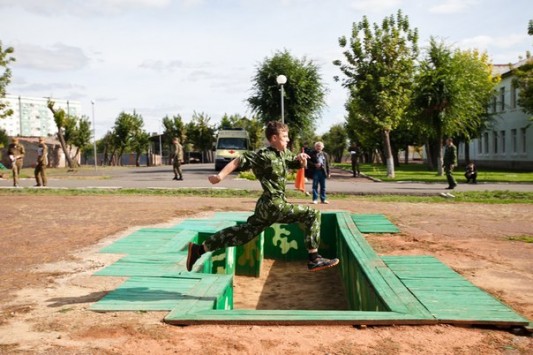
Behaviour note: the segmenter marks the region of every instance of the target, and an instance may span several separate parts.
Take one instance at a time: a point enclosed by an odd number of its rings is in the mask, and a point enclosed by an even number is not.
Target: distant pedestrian
[[[317,205],[319,196],[322,203],[327,204],[329,203],[326,198],[326,178],[330,178],[329,159],[328,154],[323,151],[324,145],[322,142],[316,142],[314,146],[315,150],[311,154],[311,165],[313,169],[313,183],[312,185],[313,203]]]
[[[183,176],[182,172],[181,165],[183,161],[183,148],[178,138],[174,138],[173,141],[174,151],[172,160],[174,176],[173,180],[183,180]]]
[[[353,177],[359,177],[360,175],[360,166],[361,150],[358,146],[357,143],[353,142],[349,148]]]
[[[466,167],[464,176],[467,180],[466,183],[469,183],[471,180],[473,184],[477,184],[477,170],[475,164],[472,162],[470,162]]]
[[[457,166],[457,149],[453,142],[452,138],[447,138],[446,143],[444,150],[443,163],[443,167],[447,178],[448,186],[446,189],[454,189],[457,185],[457,184],[453,175],[453,171],[455,166]]]
[[[37,151],[37,160],[34,172],[35,177],[36,181],[36,186],[47,186],[46,168],[48,164],[48,150],[47,146],[43,137],[40,137],[38,146]]]
[[[8,149],[8,154],[12,165],[13,185],[15,187],[19,187],[19,178],[20,172],[23,166],[23,160],[25,153],[24,146],[20,143],[18,138],[14,137],[11,144],[9,144]]]

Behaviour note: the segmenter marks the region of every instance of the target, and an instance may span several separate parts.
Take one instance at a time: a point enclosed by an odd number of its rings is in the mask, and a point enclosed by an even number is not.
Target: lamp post
[[[281,122],[284,123],[284,85],[287,81],[287,77],[284,75],[278,75],[276,79],[277,83],[281,86]]]
[[[94,163],[95,173],[97,170],[97,157],[96,140],[95,121],[95,107],[94,109],[95,101],[93,100],[91,100],[92,110],[93,130],[93,138],[94,158]]]

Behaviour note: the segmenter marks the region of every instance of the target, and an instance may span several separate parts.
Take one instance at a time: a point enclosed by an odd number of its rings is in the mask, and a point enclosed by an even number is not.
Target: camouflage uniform
[[[34,173],[37,185],[38,186],[46,186],[47,184],[46,171],[45,171],[48,164],[48,149],[46,145],[43,141],[40,141],[38,146],[37,153],[37,163],[35,167]]]
[[[210,252],[228,246],[242,245],[250,241],[258,235],[265,229],[274,223],[293,223],[297,222],[304,231],[306,249],[317,249],[319,245],[320,233],[320,212],[311,208],[288,203],[285,196],[285,188],[288,169],[297,169],[301,167],[301,163],[291,151],[280,152],[273,148],[269,147],[255,152],[246,152],[239,159],[239,165],[241,169],[246,170],[251,169],[262,185],[263,193],[257,202],[254,214],[248,218],[247,223],[227,228],[216,233],[206,240],[204,244]]]
[[[182,145],[178,142],[175,142],[174,145],[173,166],[173,170],[175,175],[174,179],[177,180],[182,180],[183,178],[181,166],[181,162],[183,161],[183,149]]]
[[[23,165],[23,160],[25,153],[24,146],[17,141],[9,144],[8,149],[8,155],[13,158],[12,163],[13,185],[18,186],[19,175]]]
[[[457,150],[456,146],[452,144],[445,146],[443,160],[443,165],[444,171],[446,175],[448,184],[450,188],[457,186],[457,184],[453,175],[453,170],[454,166],[457,166]]]

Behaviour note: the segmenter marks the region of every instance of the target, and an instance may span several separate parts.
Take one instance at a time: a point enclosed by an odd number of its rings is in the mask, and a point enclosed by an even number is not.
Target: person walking
[[[295,155],[286,148],[289,141],[288,126],[278,121],[271,121],[266,125],[265,135],[271,146],[259,150],[255,152],[251,151],[246,152],[226,165],[218,174],[209,176],[210,184],[218,184],[229,174],[238,168],[245,170],[251,169],[261,184],[263,192],[256,204],[254,214],[248,218],[245,223],[223,229],[206,239],[203,244],[189,243],[186,268],[190,272],[195,263],[205,252],[218,250],[224,247],[242,245],[251,241],[265,229],[274,223],[297,223],[303,229],[306,247],[308,251],[308,261],[307,266],[309,271],[317,271],[332,267],[339,263],[339,258],[330,259],[324,258],[318,254],[318,250],[320,238],[320,224],[321,216],[320,211],[304,206],[290,204],[285,198],[285,187],[288,170],[301,168],[310,156],[303,152]]]
[[[46,168],[48,164],[48,150],[47,146],[43,137],[40,137],[38,146],[37,151],[37,160],[34,172],[35,177],[36,181],[36,186],[47,186]]]
[[[357,144],[354,141],[349,148],[353,177],[357,177],[360,176],[360,161],[361,151]]]
[[[457,149],[453,142],[453,138],[447,138],[445,148],[444,147],[443,165],[444,171],[446,175],[448,186],[446,189],[454,189],[457,185],[456,181],[453,175],[453,171],[455,166],[457,166]]]
[[[330,178],[329,159],[328,154],[323,151],[324,145],[321,141],[314,143],[315,150],[311,154],[311,164],[313,168],[313,175],[312,192],[313,204],[318,204],[318,197],[320,196],[321,203],[327,204],[329,203],[326,198],[326,178]]]
[[[18,138],[14,137],[11,144],[9,144],[8,149],[8,155],[12,165],[13,185],[15,187],[19,187],[19,178],[20,172],[23,166],[23,159],[25,154],[25,150],[24,146],[20,143]]]
[[[183,176],[181,166],[182,161],[183,163],[183,148],[178,138],[174,138],[173,140],[174,152],[172,160],[173,166],[174,177],[173,180],[183,180]]]

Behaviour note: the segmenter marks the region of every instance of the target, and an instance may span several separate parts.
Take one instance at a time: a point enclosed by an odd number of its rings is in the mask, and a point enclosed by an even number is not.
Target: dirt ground
[[[168,312],[128,312],[96,313],[89,310],[90,305],[124,281],[118,278],[91,276],[95,271],[114,262],[121,256],[97,253],[101,248],[141,227],[150,226],[169,226],[191,217],[209,217],[214,211],[248,211],[253,209],[256,200],[249,198],[225,198],[121,196],[1,196],[0,256],[0,353],[95,354],[415,354],[533,354],[532,336],[515,335],[506,330],[480,327],[436,326],[388,326],[355,328],[350,326],[240,326],[204,325],[181,327],[167,325],[161,321]],[[513,239],[533,235],[533,206],[525,204],[499,205],[439,203],[385,203],[364,201],[355,198],[330,201],[331,205],[317,205],[319,209],[344,210],[356,213],[383,213],[402,230],[400,234],[368,235],[368,240],[380,255],[434,255],[479,287],[489,292],[529,319],[533,320],[533,244]],[[261,279],[240,277],[235,280],[236,307],[267,309],[284,297],[288,307],[312,307],[312,297],[300,297],[303,288],[311,283],[306,275],[295,273],[280,280],[281,270],[295,268],[267,261]],[[331,295],[340,292],[321,282],[314,282],[314,293]],[[277,277],[277,292],[263,293],[265,279]],[[310,203],[302,199],[294,202]]]

